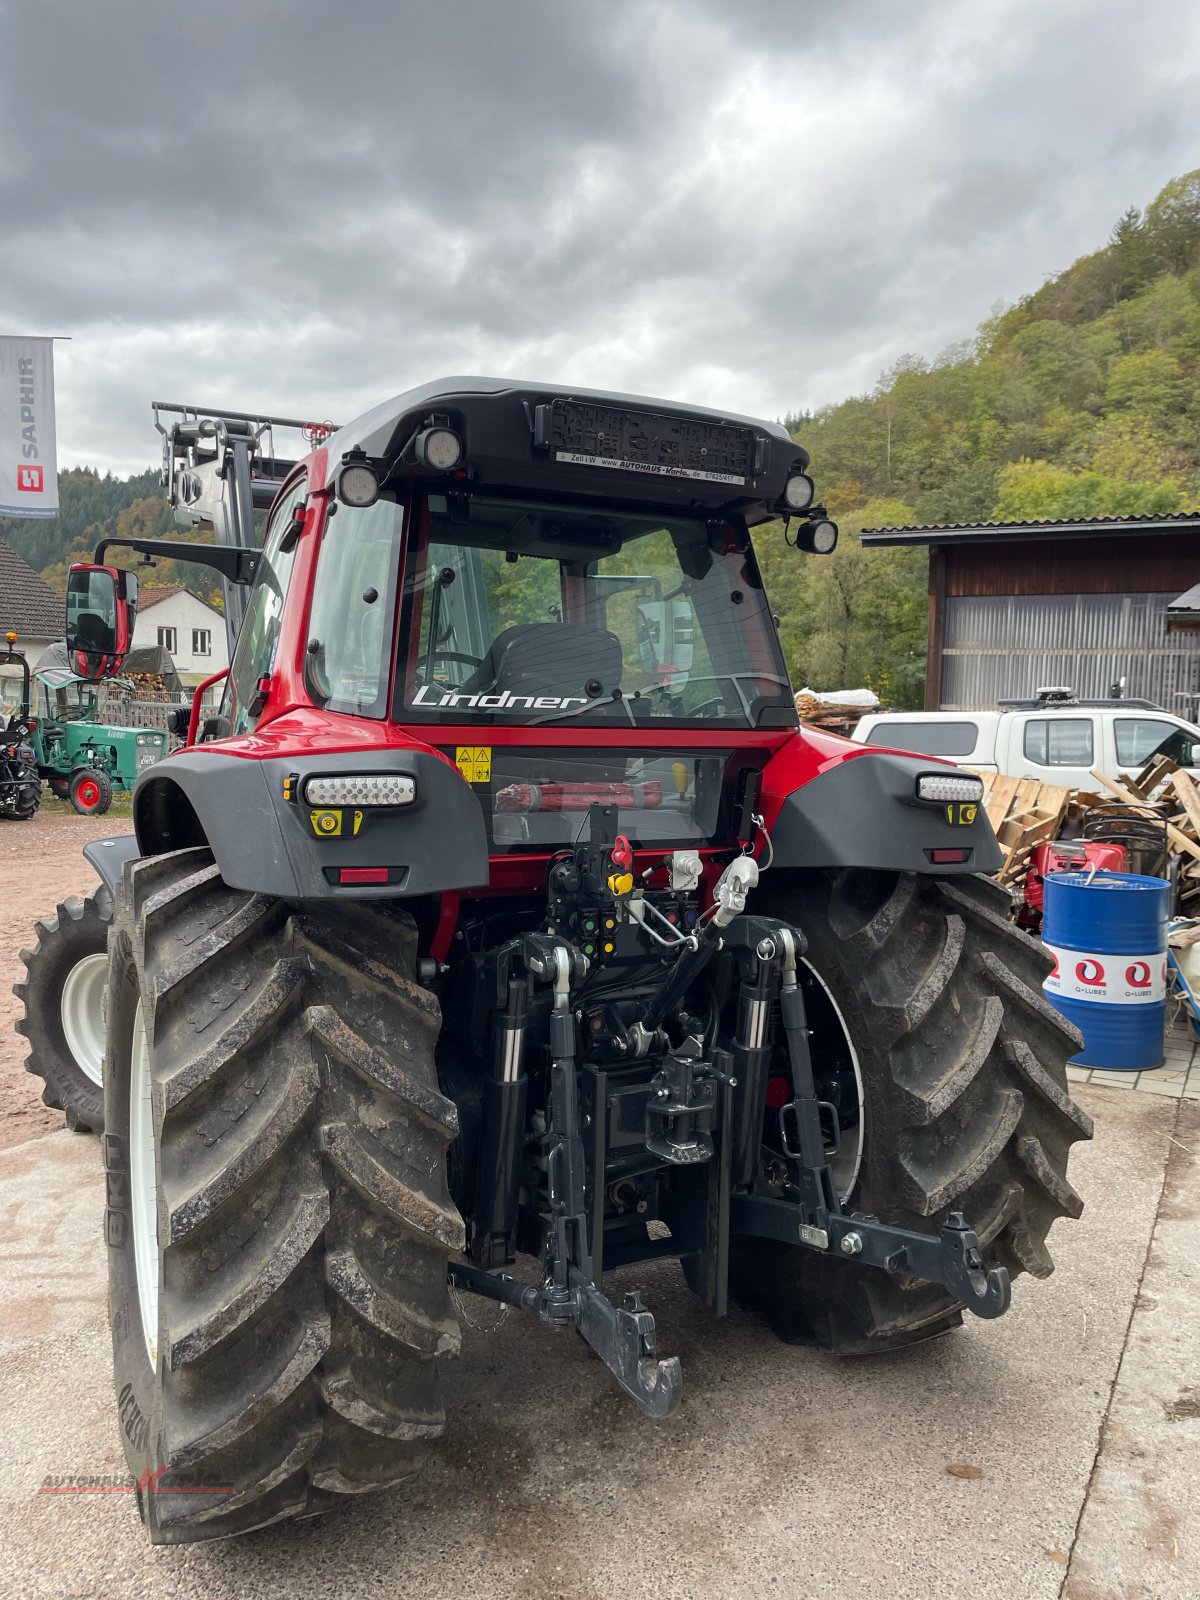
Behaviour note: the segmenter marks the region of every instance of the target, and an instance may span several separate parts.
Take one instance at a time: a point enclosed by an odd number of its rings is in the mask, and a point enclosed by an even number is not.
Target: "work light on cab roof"
[[[375,471],[364,459],[361,452],[351,452],[342,466],[337,478],[337,496],[344,504],[357,508],[368,508],[378,499],[380,485]]]
[[[806,473],[800,472],[789,477],[785,485],[784,500],[789,510],[797,512],[805,510],[813,501],[815,494],[815,486],[813,481]]]

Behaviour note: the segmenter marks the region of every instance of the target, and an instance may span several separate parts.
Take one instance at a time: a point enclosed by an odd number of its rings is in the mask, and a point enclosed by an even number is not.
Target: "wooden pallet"
[[[1021,779],[993,773],[979,773],[984,781],[983,805],[1006,858],[998,875],[1001,882],[1012,882],[1026,870],[1033,852],[1038,844],[1057,837],[1068,811],[1072,796],[1068,788],[1031,778]]]

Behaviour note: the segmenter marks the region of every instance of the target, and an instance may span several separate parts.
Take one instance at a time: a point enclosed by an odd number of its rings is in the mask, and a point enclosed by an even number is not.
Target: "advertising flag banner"
[[[0,516],[46,518],[58,516],[53,359],[53,339],[36,337],[0,336]]]

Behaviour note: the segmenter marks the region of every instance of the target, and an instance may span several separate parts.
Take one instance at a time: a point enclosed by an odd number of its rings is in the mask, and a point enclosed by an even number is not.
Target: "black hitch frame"
[[[582,1136],[575,1022],[571,1002],[572,987],[587,971],[587,961],[574,947],[560,940],[532,934],[525,939],[525,965],[534,977],[552,985],[554,999],[550,1019],[551,1059],[547,1171],[551,1224],[546,1236],[541,1284],[536,1286],[461,1263],[448,1264],[449,1281],[458,1288],[536,1312],[550,1327],[575,1327],[645,1415],[663,1418],[678,1406],[682,1388],[682,1369],[678,1357],[657,1358],[654,1318],[635,1293],[618,1309],[602,1292],[594,1280],[585,1189],[586,1171]]]
[[[796,966],[806,947],[801,932],[773,920],[744,915],[724,934],[743,976],[733,1052],[714,1050],[711,1064],[683,1050],[671,1051],[652,1082],[653,1106],[648,1108],[646,1149],[667,1164],[709,1167],[709,1245],[696,1277],[706,1285],[702,1297],[719,1316],[727,1310],[730,1239],[739,1234],[767,1238],[942,1286],[977,1317],[993,1318],[1007,1310],[1012,1294],[1006,1269],[986,1266],[977,1237],[959,1213],[950,1214],[937,1235],[922,1234],[844,1210],[834,1187],[814,1080],[806,1013]],[[592,1205],[588,1198],[573,990],[589,966],[577,948],[557,937],[534,934],[522,940],[523,965],[533,979],[552,985],[550,1090],[545,1151],[550,1218],[544,1234],[541,1282],[533,1285],[465,1262],[448,1264],[449,1282],[458,1289],[537,1313],[548,1326],[576,1328],[644,1414],[663,1418],[676,1408],[682,1393],[680,1359],[657,1356],[654,1318],[634,1291],[619,1308],[604,1295],[596,1280],[604,1270],[603,1135],[597,1130]],[[779,1135],[795,1200],[754,1193],[751,1154],[766,1111],[767,1018],[776,999],[786,1041],[794,1098],[779,1110]],[[501,1037],[497,1055],[509,1060],[511,1080],[519,1073],[519,1043]],[[524,1022],[524,1000],[509,1006],[509,1023]],[[668,1252],[651,1248],[639,1260]]]
[[[875,1266],[895,1276],[915,1277],[943,1287],[975,1315],[987,1319],[1002,1315],[1011,1303],[1011,1282],[1005,1267],[986,1267],[977,1237],[960,1212],[949,1214],[938,1236],[928,1235],[888,1224],[873,1216],[843,1211],[825,1155],[820,1103],[816,1095],[803,993],[797,981],[796,966],[807,945],[798,930],[780,926],[777,937],[782,946],[780,1012],[787,1045],[794,1098],[779,1113],[780,1138],[799,1197],[798,1203],[750,1193],[735,1194],[730,1208],[733,1232],[766,1237]]]

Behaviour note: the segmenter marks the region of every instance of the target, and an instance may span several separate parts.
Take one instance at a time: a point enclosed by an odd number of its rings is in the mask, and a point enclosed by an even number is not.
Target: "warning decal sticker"
[[[490,747],[456,747],[455,764],[469,784],[481,784],[491,782],[492,751]]]

